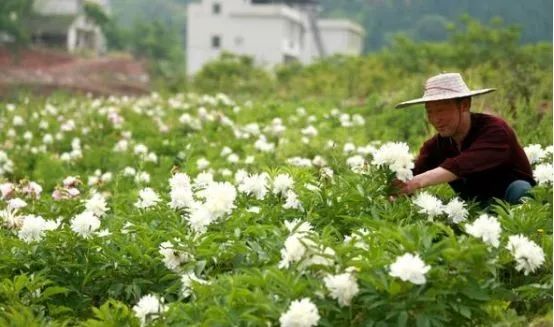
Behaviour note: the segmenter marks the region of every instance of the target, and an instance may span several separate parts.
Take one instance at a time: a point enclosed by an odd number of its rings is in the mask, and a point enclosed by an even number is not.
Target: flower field
[[[189,94],[153,95],[147,97],[94,99],[85,97],[36,99],[0,104],[0,132],[3,144],[0,154],[1,193],[0,230],[0,326],[300,326],[520,326],[550,324],[552,312],[552,159],[554,151],[549,138],[524,145],[538,184],[524,204],[514,206],[498,200],[486,208],[458,199],[447,186],[432,187],[411,197],[389,198],[393,178],[410,179],[413,161],[426,130],[422,110],[373,113],[366,108],[343,108],[334,104],[235,100],[221,93],[214,96]],[[391,115],[406,117],[401,125],[389,123]],[[523,143],[527,131],[517,130]]]

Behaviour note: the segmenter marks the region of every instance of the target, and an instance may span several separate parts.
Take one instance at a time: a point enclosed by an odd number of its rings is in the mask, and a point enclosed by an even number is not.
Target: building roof
[[[264,5],[245,7],[238,10],[233,10],[230,14],[231,17],[245,18],[250,17],[266,17],[285,17],[297,22],[302,23],[302,17],[299,11],[283,4],[267,4],[269,5]]]
[[[66,34],[70,26],[75,20],[77,17],[77,15],[42,15],[34,14],[26,19],[26,26],[28,27],[32,34]]]
[[[322,29],[345,29],[350,30],[356,32],[360,34],[365,34],[365,29],[358,24],[350,20],[346,19],[318,19],[318,26]]]

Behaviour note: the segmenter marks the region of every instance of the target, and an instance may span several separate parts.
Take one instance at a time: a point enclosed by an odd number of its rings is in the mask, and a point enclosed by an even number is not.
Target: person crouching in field
[[[405,183],[398,180],[394,182],[400,194],[410,194],[419,189],[442,183],[449,183],[453,190],[464,200],[475,200],[482,204],[489,204],[492,198],[502,199],[512,204],[520,203],[522,198],[535,184],[530,163],[513,130],[503,119],[487,114],[470,112],[472,96],[494,92],[495,89],[470,90],[459,73],[444,73],[429,78],[426,82],[423,97],[397,104],[395,108],[401,108],[420,103],[425,103],[427,118],[438,133],[424,143],[415,162],[413,171],[414,177]]]

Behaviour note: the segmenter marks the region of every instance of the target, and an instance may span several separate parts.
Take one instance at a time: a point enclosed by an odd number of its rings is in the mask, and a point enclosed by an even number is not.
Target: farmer
[[[475,200],[483,204],[489,203],[493,197],[501,199],[513,204],[520,203],[522,198],[535,183],[527,156],[518,141],[514,131],[503,119],[487,114],[470,112],[472,97],[495,91],[495,89],[470,90],[459,73],[444,73],[429,78],[426,83],[423,97],[398,104],[396,109],[420,103],[425,103],[427,119],[438,133],[424,143],[415,162],[412,179],[406,182],[395,181],[400,194],[410,194],[419,189],[442,183],[449,183],[453,190],[464,200]]]

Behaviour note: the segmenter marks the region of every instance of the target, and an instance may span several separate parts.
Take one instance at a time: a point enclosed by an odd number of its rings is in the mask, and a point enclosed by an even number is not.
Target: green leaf
[[[41,300],[47,299],[55,295],[60,294],[67,294],[69,291],[70,290],[64,287],[54,286],[46,288],[43,292],[42,290],[41,295],[40,293]]]
[[[397,322],[397,326],[401,327],[402,326],[406,326],[407,324],[408,318],[408,314],[406,311],[402,311],[398,316]]]

